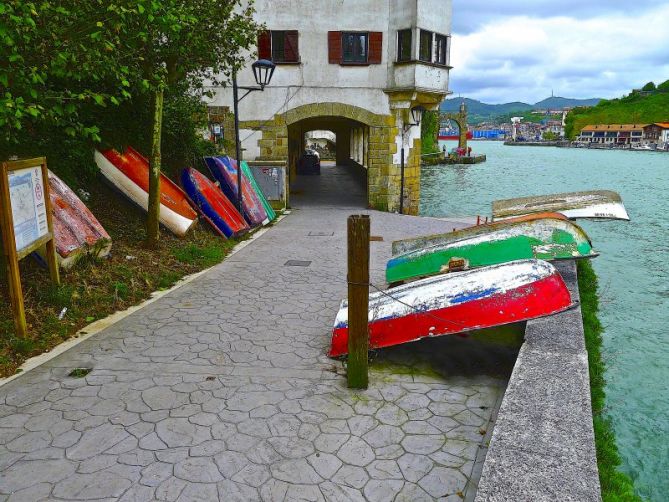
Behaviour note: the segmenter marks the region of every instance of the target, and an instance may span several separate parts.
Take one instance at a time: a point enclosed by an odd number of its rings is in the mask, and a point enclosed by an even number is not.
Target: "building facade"
[[[641,145],[644,138],[644,128],[648,124],[599,124],[595,125],[588,125],[583,128],[580,133],[577,142],[610,145],[614,146],[619,145]]]
[[[367,171],[369,207],[396,212],[400,205],[400,153],[403,143],[405,150],[405,181],[404,208],[407,213],[417,214],[420,194],[420,127],[411,126],[411,109],[419,105],[434,111],[448,93],[451,16],[451,0],[315,0],[308,2],[284,0],[255,0],[256,20],[264,24],[268,30],[258,36],[258,54],[248,54],[248,66],[238,74],[239,86],[256,85],[249,65],[258,57],[271,59],[277,65],[272,81],[263,92],[255,92],[239,103],[240,137],[245,160],[284,161],[290,166],[290,178],[296,176],[296,163],[304,148],[306,133],[316,130],[326,130],[336,134],[336,162]],[[214,88],[212,107],[232,111],[232,91],[228,88]],[[227,113],[224,128],[226,139],[233,140],[232,114]]]

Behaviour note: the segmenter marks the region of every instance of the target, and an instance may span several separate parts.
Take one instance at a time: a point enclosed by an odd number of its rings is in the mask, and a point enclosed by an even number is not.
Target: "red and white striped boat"
[[[515,261],[478,269],[446,274],[410,283],[384,291],[370,294],[369,303],[369,349],[375,349],[415,341],[428,337],[459,333],[537,318],[566,310],[572,306],[571,296],[562,278],[553,265],[545,261],[532,259]],[[333,357],[344,355],[348,352],[348,302],[343,301],[334,325],[331,349],[329,355]]]
[[[101,152],[95,151],[95,160],[103,175],[117,188],[131,200],[146,211],[148,207],[149,161],[133,148],[128,147],[123,155],[114,149]],[[186,195],[181,188],[161,173],[160,192],[160,223],[179,236],[184,236],[190,228],[197,220],[197,213],[191,206]]]

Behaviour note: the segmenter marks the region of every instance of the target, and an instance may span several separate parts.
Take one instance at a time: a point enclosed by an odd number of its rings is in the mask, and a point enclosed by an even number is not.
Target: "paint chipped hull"
[[[199,208],[205,218],[219,234],[226,238],[237,236],[248,232],[249,226],[233,205],[225,196],[218,187],[198,171],[191,168],[182,170],[181,181],[186,193],[195,206]]]
[[[94,156],[96,164],[107,180],[132,201],[146,211],[148,206],[149,164],[147,160],[132,148],[128,147],[125,153],[121,154],[115,150],[107,150],[103,152],[96,151]],[[161,174],[159,219],[161,224],[178,236],[184,236],[197,220],[197,214],[190,204],[184,192],[173,182],[163,174]]]
[[[111,252],[112,242],[110,236],[87,207],[69,187],[53,173],[49,170],[49,190],[56,247],[59,264],[64,269],[70,269],[82,255],[92,254],[98,257],[105,257]]]
[[[428,278],[385,291],[371,294],[369,301],[369,348],[376,349],[416,341],[426,337],[455,334],[527,320],[560,312],[572,306],[571,296],[559,273],[550,263],[540,260],[522,260],[494,266]],[[344,300],[336,317],[329,355],[333,357],[344,355],[348,352],[348,305]]]
[[[597,219],[608,219],[629,220],[629,216],[618,193],[611,191],[590,191],[563,193],[493,201],[492,207],[494,220],[498,220],[537,212],[552,211],[560,212],[570,219],[582,218]]]
[[[218,182],[221,189],[228,199],[236,206],[238,201],[237,186],[237,162],[229,157],[224,156],[222,157],[205,157],[205,162],[212,175]],[[242,172],[243,216],[251,227],[270,223],[266,212],[252,186],[249,180]]]
[[[446,234],[437,244],[396,256],[389,260],[386,267],[386,280],[390,283],[415,279],[447,272],[450,259],[463,259],[466,268],[477,268],[517,260],[535,258],[545,260],[590,258],[597,256],[586,233],[577,225],[565,219],[553,218],[540,218],[490,226],[487,231],[472,235],[466,232]]]
[[[550,212],[532,214],[506,219],[502,221],[481,224],[468,227],[450,232],[421,236],[416,238],[412,238],[394,241],[392,244],[392,255],[395,256],[422,249],[439,244],[444,244],[456,242],[469,237],[474,237],[495,232],[500,228],[516,223],[543,219],[548,218],[555,220],[567,220],[568,218],[560,213]]]

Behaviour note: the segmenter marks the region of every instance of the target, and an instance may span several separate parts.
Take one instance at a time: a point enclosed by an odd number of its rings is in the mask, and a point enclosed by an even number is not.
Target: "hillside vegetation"
[[[468,124],[475,125],[487,121],[507,122],[511,116],[521,116],[533,122],[537,122],[546,117],[531,114],[531,110],[560,109],[565,107],[586,106],[593,106],[599,102],[600,98],[582,99],[577,99],[558,97],[550,97],[538,102],[534,104],[530,104],[522,102],[514,102],[499,104],[488,104],[477,100],[466,98],[453,98],[445,100],[440,107],[441,112],[458,112],[460,105],[463,101],[467,107],[468,117]]]
[[[590,124],[612,124],[635,123],[669,122],[669,90],[668,81],[659,85],[653,94],[642,94],[637,92],[618,99],[608,100],[603,100],[596,106],[589,108],[578,107],[573,109],[566,118],[565,135],[571,139],[575,138],[583,127]]]

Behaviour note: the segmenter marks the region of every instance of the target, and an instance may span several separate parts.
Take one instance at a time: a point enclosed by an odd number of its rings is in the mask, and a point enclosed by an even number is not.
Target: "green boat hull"
[[[251,170],[246,161],[241,161],[242,171],[245,175],[250,181],[262,204],[270,221],[273,221],[276,217],[276,213],[267,200],[263,192],[257,183],[253,175]]]
[[[467,268],[475,268],[488,266],[515,260],[535,258],[545,260],[588,258],[597,256],[585,232],[573,223],[564,221],[552,229],[545,228],[545,221],[542,227],[526,224],[516,230],[524,229],[527,233],[510,232],[507,230],[494,232],[490,235],[484,235],[431,246],[394,257],[388,262],[386,270],[386,280],[391,283],[410,280],[447,272],[450,259],[464,259]]]

